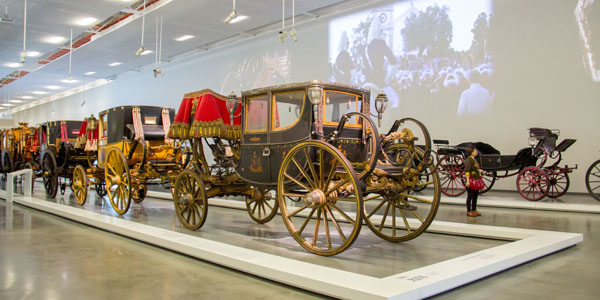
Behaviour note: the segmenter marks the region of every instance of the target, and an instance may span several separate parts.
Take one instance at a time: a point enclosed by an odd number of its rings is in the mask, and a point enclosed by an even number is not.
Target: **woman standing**
[[[479,191],[482,187],[478,183],[482,184],[481,174],[480,172],[479,165],[475,158],[478,153],[477,149],[473,145],[467,146],[466,152],[467,158],[465,162],[465,170],[467,194],[466,207],[467,205],[467,216],[474,217],[480,216],[482,215],[477,211],[477,200]]]

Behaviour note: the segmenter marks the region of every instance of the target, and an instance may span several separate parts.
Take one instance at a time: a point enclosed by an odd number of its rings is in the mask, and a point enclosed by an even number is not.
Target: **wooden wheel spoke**
[[[349,202],[356,203],[356,198],[354,197],[332,197],[328,198],[329,201],[338,202],[336,201]]]
[[[386,201],[386,199],[382,199],[382,200],[375,209],[372,210],[367,216],[367,218],[369,218],[377,212],[383,205]]]
[[[282,193],[284,195],[282,196],[289,197],[299,197],[301,198],[305,196],[305,194],[295,193],[286,192]]]
[[[328,249],[331,250],[332,248],[331,243],[331,239],[328,224],[327,215],[324,208],[322,210],[323,221],[324,229],[326,237],[326,241]]]
[[[319,183],[322,187],[324,183],[324,158],[323,149],[319,148]]]
[[[317,186],[306,173],[300,166],[294,158],[292,156],[292,161],[305,179],[307,180],[309,184],[312,188],[312,189],[316,189],[317,187]]]
[[[347,239],[344,233],[338,223],[335,217],[328,206],[325,206],[324,211],[325,209],[325,213],[327,213],[330,215],[332,223],[336,229],[341,238],[344,243]]]
[[[334,185],[330,190],[329,188],[325,194],[326,196],[328,195],[339,188],[340,187],[347,183],[351,181],[351,177],[350,176],[345,179],[340,181]]]
[[[385,211],[380,223],[379,227],[379,231],[382,231],[383,227],[385,223],[386,218],[387,220],[387,215],[388,215],[391,204],[391,202],[387,200],[388,204]]]
[[[321,213],[321,209],[319,208],[317,212],[317,214],[315,226],[313,237],[312,245],[315,246],[316,246],[317,241],[319,232],[320,219]]]
[[[400,213],[402,217],[404,223],[408,234],[412,233],[411,232],[411,229],[409,225],[408,221],[405,214],[403,210],[400,210]]]
[[[274,209],[273,206],[270,205],[267,200],[263,200],[264,204],[270,209],[268,210],[272,210]]]
[[[411,214],[412,214],[422,223],[424,223],[424,220],[416,211],[410,210]]]
[[[308,207],[307,204],[304,204],[304,205],[297,209],[295,211],[288,215],[288,218],[292,217]]]
[[[337,168],[338,164],[339,166],[340,161],[336,159],[329,172],[326,180],[322,186],[322,190],[326,190],[329,185],[331,181],[334,176],[334,173]]]
[[[287,172],[284,172],[284,176],[303,188],[308,191],[311,191],[311,188],[310,188],[304,184],[287,174]]]
[[[395,203],[392,207],[392,236],[395,237],[396,235],[396,207]]]
[[[363,202],[365,202],[376,199],[382,196],[378,194],[377,194],[363,198]]]
[[[305,147],[303,150],[307,164],[311,173],[313,180],[314,183],[316,184],[319,179],[317,176],[312,160],[311,160],[307,151]]]
[[[333,203],[329,203],[328,205],[333,208],[341,215],[350,223],[353,225],[355,224],[356,220],[353,219],[349,216],[342,210],[336,205]]]
[[[309,214],[306,218],[303,224],[298,231],[298,234],[300,234],[300,236],[307,225],[315,211],[316,211],[316,208],[312,208],[311,212]],[[289,216],[288,217],[289,219]]]
[[[254,215],[256,210],[258,206],[258,201],[255,201],[254,204],[254,206],[252,210],[252,215]]]
[[[416,200],[422,202],[430,204],[433,204],[433,201],[429,200],[416,196],[405,193],[400,193],[399,195],[404,197]]]

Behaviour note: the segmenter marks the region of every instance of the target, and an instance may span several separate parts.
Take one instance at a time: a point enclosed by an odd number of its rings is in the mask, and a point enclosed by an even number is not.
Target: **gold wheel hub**
[[[303,198],[308,207],[321,207],[325,204],[327,199],[325,193],[320,189],[316,189],[306,194]]]

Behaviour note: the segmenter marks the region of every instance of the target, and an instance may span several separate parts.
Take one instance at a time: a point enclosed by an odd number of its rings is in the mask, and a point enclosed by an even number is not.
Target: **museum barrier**
[[[12,203],[13,199],[14,192],[14,182],[15,178],[20,177],[24,177],[23,184],[23,190],[25,196],[31,196],[32,194],[33,174],[31,169],[23,169],[11,173],[7,173],[6,190],[0,190],[0,197],[4,198],[8,203]],[[7,184],[12,182],[13,184]]]

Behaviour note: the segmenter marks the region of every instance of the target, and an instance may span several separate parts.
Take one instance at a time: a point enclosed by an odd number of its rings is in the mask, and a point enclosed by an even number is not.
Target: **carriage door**
[[[264,95],[252,96],[245,99],[244,111],[243,138],[241,149],[241,159],[239,171],[243,177],[251,181],[262,183],[271,183],[271,168],[269,159],[270,153],[267,136],[269,109],[269,93]]]
[[[105,167],[106,156],[107,146],[107,118],[108,110],[99,115],[98,133],[99,137],[98,144],[98,148],[97,159],[98,167],[103,168]]]
[[[300,90],[279,92],[272,94],[271,113],[271,120],[269,136],[270,147],[271,153],[270,157],[271,169],[271,177],[274,182],[278,179],[279,171],[279,167],[282,163],[283,159],[290,149],[297,145],[300,141],[305,140],[310,136],[310,107],[306,108],[304,103],[305,101],[305,89]]]

